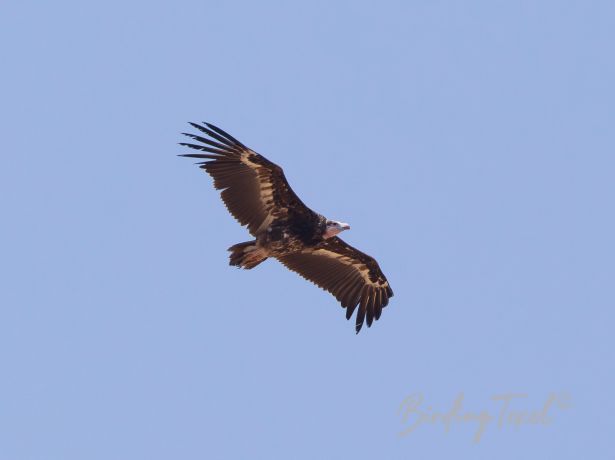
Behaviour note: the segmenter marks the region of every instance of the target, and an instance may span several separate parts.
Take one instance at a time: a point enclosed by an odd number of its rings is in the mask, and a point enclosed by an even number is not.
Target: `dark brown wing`
[[[219,128],[206,122],[204,126],[193,123],[189,123],[209,137],[204,137],[187,133],[182,133],[200,144],[180,143],[181,145],[209,153],[190,154],[180,155],[186,157],[208,159],[199,166],[213,176],[215,189],[222,190],[221,197],[230,213],[254,235],[264,230],[275,220],[287,217],[290,209],[295,213],[303,213],[315,215],[296,195],[285,178],[282,168],[247,147]]]
[[[366,317],[369,328],[374,319],[379,320],[383,308],[388,304],[389,298],[393,296],[393,292],[386,278],[380,269],[376,260],[349,245],[336,236],[324,241],[313,247],[306,247],[300,251],[277,257],[286,267],[334,295],[346,310],[346,318],[350,319],[358,304],[359,308],[356,318],[356,333],[360,331]]]

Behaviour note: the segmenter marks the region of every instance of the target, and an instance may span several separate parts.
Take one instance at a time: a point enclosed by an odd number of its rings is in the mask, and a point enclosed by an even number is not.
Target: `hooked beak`
[[[344,230],[348,230],[350,229],[350,225],[348,224],[342,224],[342,229]]]

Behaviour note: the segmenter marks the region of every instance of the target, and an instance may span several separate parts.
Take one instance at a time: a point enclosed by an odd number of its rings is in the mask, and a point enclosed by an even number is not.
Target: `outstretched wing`
[[[278,257],[282,264],[332,294],[346,310],[346,318],[349,320],[357,306],[359,307],[356,317],[356,333],[360,330],[366,318],[369,328],[374,319],[379,320],[383,309],[389,303],[389,298],[393,296],[393,292],[386,278],[375,259],[350,246],[338,237],[332,237],[313,247],[305,247],[303,250]]]
[[[182,133],[199,143],[179,143],[184,146],[207,153],[185,154],[180,156],[209,160],[198,164],[213,177],[215,189],[222,190],[221,197],[230,213],[254,235],[265,229],[275,220],[287,217],[289,213],[302,213],[316,215],[296,195],[285,178],[282,168],[250,149],[227,133],[208,122],[203,125],[189,123],[209,137],[204,137],[188,133]]]

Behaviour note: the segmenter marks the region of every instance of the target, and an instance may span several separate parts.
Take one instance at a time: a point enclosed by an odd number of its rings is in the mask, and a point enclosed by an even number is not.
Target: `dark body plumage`
[[[328,236],[327,231],[328,220],[305,205],[292,190],[285,177],[282,168],[250,149],[222,130],[208,123],[201,125],[191,122],[192,126],[208,136],[183,133],[198,143],[180,143],[182,145],[205,153],[181,155],[187,157],[205,159],[199,165],[213,177],[215,188],[221,190],[221,197],[229,211],[256,239],[230,247],[230,264],[244,268],[251,269],[269,257],[274,257],[287,267],[334,295],[346,310],[346,318],[350,318],[357,307],[356,328],[357,334],[366,320],[368,327],[379,318],[393,293],[386,278],[373,258],[352,247],[336,236]]]

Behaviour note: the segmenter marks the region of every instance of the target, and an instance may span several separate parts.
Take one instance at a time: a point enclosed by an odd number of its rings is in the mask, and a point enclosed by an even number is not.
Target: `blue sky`
[[[0,203],[3,211],[0,308],[0,459],[400,458],[613,459],[613,332],[615,116],[615,6],[609,1],[341,2],[22,2],[0,5],[0,39],[3,61],[0,118],[3,129]],[[353,225],[344,240],[377,258],[396,294],[378,322],[357,336],[334,299],[271,260],[249,272],[229,268],[226,248],[250,237],[227,213],[207,177],[191,161],[176,157],[188,121],[211,121],[283,167],[294,190],[316,211]],[[477,423],[454,418],[447,432],[442,422],[423,424],[405,436],[399,435],[419,421],[409,402],[422,400],[416,410],[446,414],[460,401],[459,415],[482,412],[497,418],[502,407],[493,397],[523,393],[511,402],[510,413],[542,411],[551,394],[559,400],[547,409],[549,424],[490,423],[476,444]]]

